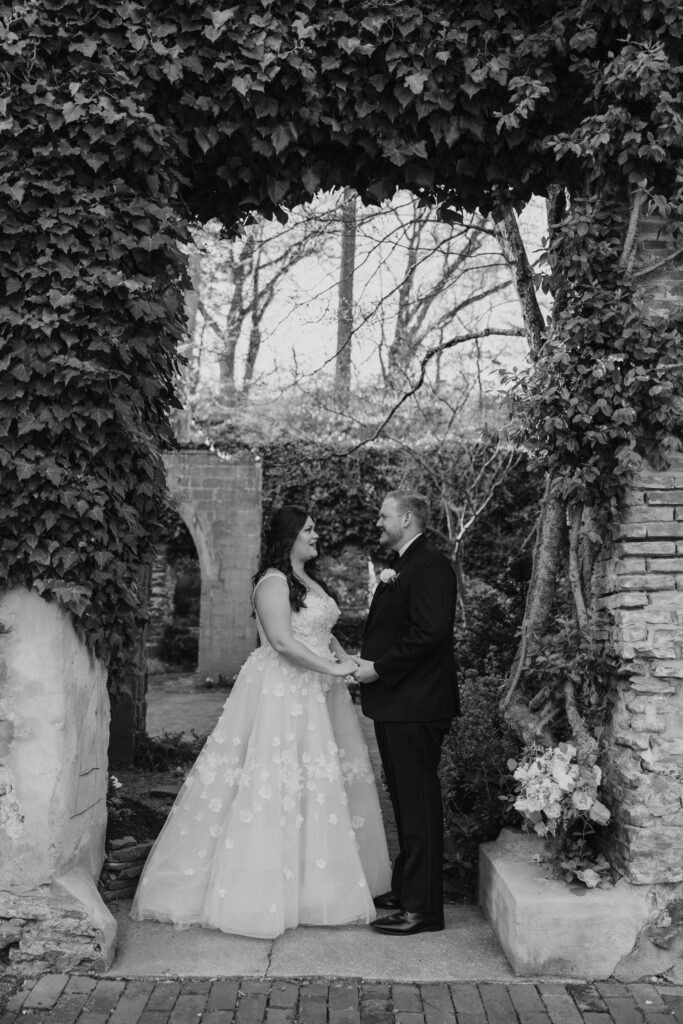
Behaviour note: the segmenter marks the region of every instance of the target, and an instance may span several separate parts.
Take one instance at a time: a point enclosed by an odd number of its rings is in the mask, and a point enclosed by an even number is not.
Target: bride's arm
[[[341,644],[335,636],[331,634],[330,643],[330,650],[333,655],[339,662],[343,662],[347,660],[351,657],[344,649]]]
[[[291,610],[289,600],[289,592],[286,580],[278,575],[261,580],[254,594],[254,602],[261,625],[269,642],[275,651],[291,663],[300,668],[336,676],[348,675],[356,669],[355,663],[346,655],[338,662],[331,662],[315,654],[291,635]]]

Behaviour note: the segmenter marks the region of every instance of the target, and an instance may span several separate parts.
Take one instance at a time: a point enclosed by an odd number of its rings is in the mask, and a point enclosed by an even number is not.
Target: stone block
[[[672,522],[675,518],[674,514],[675,510],[674,507],[652,507],[644,504],[632,506],[624,510],[621,524],[624,528],[652,522]]]
[[[643,558],[627,557],[623,557],[616,562],[614,568],[617,576],[630,574],[645,573],[646,569],[646,560]]]
[[[676,554],[676,544],[674,540],[648,539],[644,541],[624,541],[617,546],[617,555],[626,557],[633,556],[672,556]]]
[[[646,491],[646,501],[648,505],[655,506],[655,505],[678,506],[683,505],[683,489],[675,489],[657,490],[651,489]]]
[[[639,934],[649,920],[646,898],[623,881],[609,890],[580,888],[581,898],[577,898],[578,890],[561,881],[547,877],[544,867],[533,860],[543,853],[543,840],[504,829],[497,841],[480,846],[478,897],[480,906],[491,923],[514,971],[519,975],[553,975],[588,979],[609,978],[618,962],[634,949]]]
[[[654,663],[651,670],[651,674],[657,677],[662,678],[683,679],[683,660],[679,659],[674,659],[670,660],[664,660]]]
[[[637,693],[670,695],[676,692],[676,688],[669,680],[656,678],[651,676],[631,676],[630,681],[633,691]]]
[[[51,885],[14,893],[0,892],[0,934],[6,919],[22,921],[17,945],[9,949],[10,968],[20,974],[32,975],[41,973],[107,971],[113,961],[117,928],[115,920],[100,898],[91,876],[83,868],[75,868],[54,879]]]
[[[681,846],[683,842],[683,829],[659,824],[649,825],[643,828],[620,823],[616,830],[622,845],[621,861],[629,881],[638,885],[649,884],[675,883],[683,881],[683,857],[681,857]]]
[[[639,592],[634,592],[610,594],[605,594],[597,599],[597,609],[602,610],[633,609],[646,607],[648,603],[648,596],[643,591]]]
[[[672,522],[652,522],[647,524],[646,529],[647,537],[654,539],[678,539],[683,538],[683,522],[678,521]]]
[[[658,572],[675,573],[678,585],[680,579],[680,575],[683,570],[683,558],[679,557],[665,557],[659,558],[655,557],[651,558],[645,558],[645,571],[652,572]]]

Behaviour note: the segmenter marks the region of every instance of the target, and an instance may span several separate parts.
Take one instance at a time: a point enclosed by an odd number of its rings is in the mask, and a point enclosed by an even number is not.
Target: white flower
[[[213,825],[209,827],[209,832],[212,837],[215,838],[219,836],[221,829],[219,825]]]
[[[576,791],[571,795],[572,803],[577,810],[589,810],[593,803],[592,797],[588,794],[582,791]]]
[[[204,859],[207,855],[207,851],[205,850],[199,850],[198,853],[199,858]]]
[[[292,716],[301,716],[303,713],[303,709],[302,705],[298,704],[291,704],[289,710],[289,714]]]
[[[272,691],[274,696],[280,697],[284,696],[285,690],[283,684],[279,683],[274,686]]]
[[[184,874],[187,876],[193,876],[195,872],[194,873],[194,868],[189,868],[185,869]]]
[[[282,808],[286,811],[290,811],[294,809],[295,804],[293,799],[289,796],[285,796],[282,801]]]
[[[394,570],[390,568],[386,568],[381,571],[379,575],[379,579],[380,583],[385,584],[391,584],[395,582],[398,578],[398,573]]]
[[[259,796],[263,799],[270,799],[272,795],[272,790],[270,786],[265,784],[260,787],[259,792]]]
[[[218,890],[218,894],[220,898],[225,898],[226,893],[225,889],[222,888]]]
[[[328,818],[329,823],[335,825],[338,823],[338,818],[336,814],[330,814]]]
[[[113,788],[117,790],[122,788],[122,784],[115,775],[111,774],[110,777],[110,783]]]
[[[272,746],[277,748],[281,745],[281,741],[279,737],[275,737],[272,741]]]
[[[218,798],[212,798],[209,803],[209,810],[217,814],[222,808],[222,801]]]
[[[358,829],[364,826],[365,821],[364,817],[356,815],[351,819],[351,823],[353,830]]]
[[[235,844],[234,845],[234,841],[230,838],[227,838],[225,842],[225,849],[233,849]]]
[[[315,864],[316,862],[316,866],[320,869],[324,869],[327,865],[327,861],[323,858],[317,858]]]
[[[244,823],[248,823],[252,821],[253,817],[252,812],[247,809],[243,809],[239,815],[240,820]]]

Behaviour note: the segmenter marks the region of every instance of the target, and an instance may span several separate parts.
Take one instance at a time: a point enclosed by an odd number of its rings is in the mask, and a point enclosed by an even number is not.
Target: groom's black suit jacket
[[[448,559],[426,542],[424,535],[419,535],[393,566],[398,578],[390,584],[378,584],[369,610],[361,648],[361,657],[372,661],[379,676],[376,682],[361,685],[362,711],[371,719],[389,722],[425,722],[450,719],[459,713],[453,638],[453,630],[456,602],[456,583],[454,571]]]

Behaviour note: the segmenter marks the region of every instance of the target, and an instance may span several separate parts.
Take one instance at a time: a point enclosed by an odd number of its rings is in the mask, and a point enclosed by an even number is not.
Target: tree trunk
[[[348,187],[345,191],[341,209],[342,231],[341,256],[341,266],[339,284],[338,326],[335,371],[335,383],[338,400],[342,406],[348,404],[350,393],[352,344],[354,315],[353,303],[357,220],[355,192]]]
[[[534,553],[532,574],[528,591],[518,650],[507,681],[507,691],[502,703],[503,709],[509,705],[516,690],[529,659],[539,650],[553,607],[557,575],[561,560],[566,527],[566,517],[564,501],[558,493],[553,478],[549,476],[540,516]]]
[[[236,351],[240,336],[244,317],[244,288],[256,244],[255,237],[251,234],[246,241],[239,259],[235,264],[233,270],[233,288],[222,340],[222,346],[219,358],[219,369],[221,386],[227,393],[233,393],[235,389],[235,369]]]
[[[191,285],[185,296],[185,308],[187,319],[187,328],[186,339],[180,346],[179,355],[187,361],[180,364],[180,378],[178,391],[183,407],[174,412],[174,426],[179,445],[190,444],[192,419],[192,390],[194,341],[197,324],[197,316],[199,304],[199,294],[201,283],[201,256],[197,248],[192,248],[188,260],[188,273]]]
[[[503,218],[495,223],[494,227],[504,257],[513,273],[516,288],[520,303],[532,360],[537,358],[545,338],[545,323],[537,300],[532,271],[520,232],[516,216],[513,210],[509,209]]]

